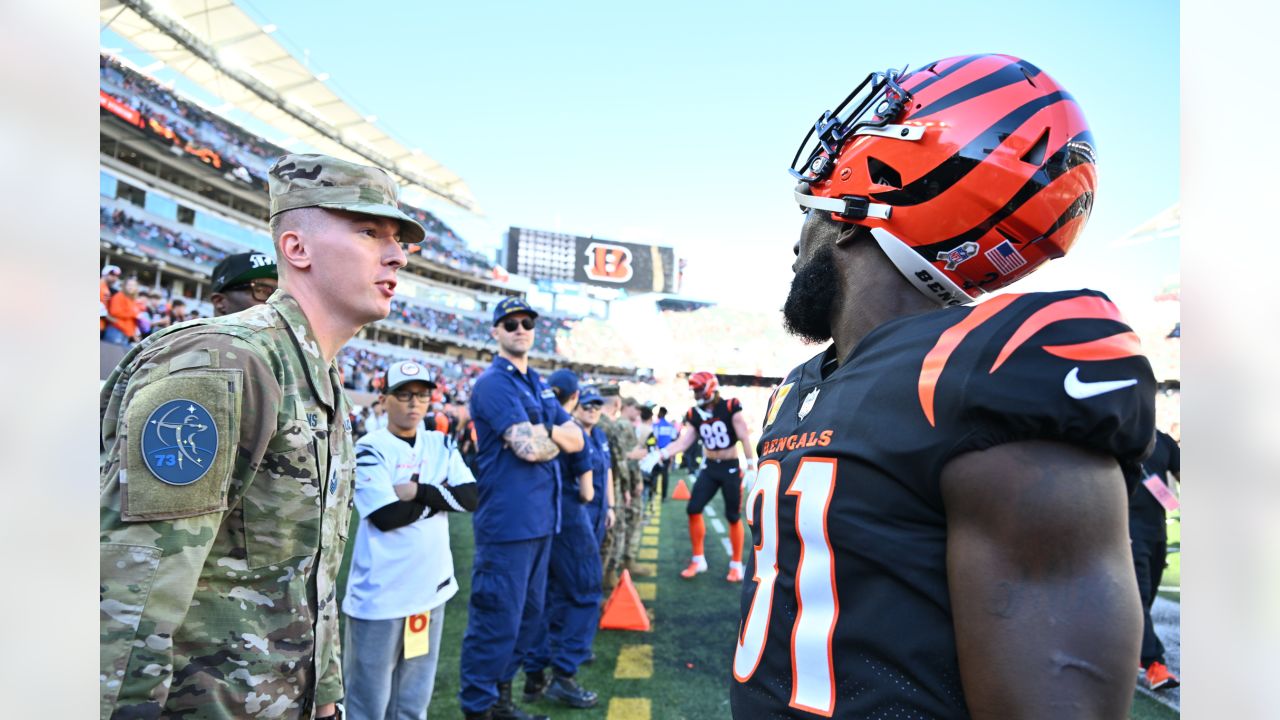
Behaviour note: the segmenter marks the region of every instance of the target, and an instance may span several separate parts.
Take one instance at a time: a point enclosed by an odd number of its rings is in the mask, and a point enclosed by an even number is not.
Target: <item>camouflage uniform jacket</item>
[[[638,446],[638,440],[631,424],[620,416],[614,420],[603,415],[599,423],[607,436],[611,453],[616,489],[620,490],[625,489],[634,495],[642,485],[642,475],[637,461],[628,459],[626,455]],[[621,495],[615,495],[615,502],[621,504],[622,500]]]
[[[162,331],[128,353],[106,382],[101,393],[102,449],[100,497],[100,607],[101,717],[310,718],[315,706],[342,699],[335,581],[346,540],[354,467],[348,403],[342,392],[337,363],[325,365],[306,318],[293,298],[277,291],[267,303],[231,316],[196,320]],[[210,463],[197,480],[174,484],[174,464],[183,448],[190,473]],[[154,438],[148,433],[177,426],[189,434]]]

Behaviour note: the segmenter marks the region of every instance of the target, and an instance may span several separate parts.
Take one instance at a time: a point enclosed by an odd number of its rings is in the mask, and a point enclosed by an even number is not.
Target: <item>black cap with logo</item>
[[[268,255],[258,252],[247,252],[229,255],[217,264],[212,275],[212,292],[222,292],[227,288],[255,279],[266,278],[277,278],[277,267],[275,259]]]

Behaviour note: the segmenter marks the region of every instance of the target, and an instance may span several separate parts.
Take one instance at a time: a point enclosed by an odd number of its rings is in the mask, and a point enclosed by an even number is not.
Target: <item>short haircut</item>
[[[271,217],[268,224],[270,233],[277,258],[277,276],[283,274],[287,265],[283,260],[283,254],[280,239],[285,232],[294,231],[307,231],[313,228],[315,224],[326,212],[323,208],[315,207],[303,207],[283,211]]]
[[[657,414],[659,418],[665,418],[668,413],[667,407],[659,407]]]
[[[633,397],[624,397],[621,401],[623,406],[634,407],[638,405],[637,400]]]

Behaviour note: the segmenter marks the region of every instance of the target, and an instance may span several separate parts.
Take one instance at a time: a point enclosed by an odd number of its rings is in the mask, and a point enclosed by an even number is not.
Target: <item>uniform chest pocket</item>
[[[321,530],[321,484],[328,479],[321,477],[316,453],[326,451],[328,445],[319,440],[305,413],[299,413],[278,431],[269,444],[259,470],[244,493],[242,504],[247,565],[251,569],[283,564],[300,557],[311,557],[317,552]]]
[[[520,400],[531,423],[536,425],[544,423],[544,409],[541,402],[537,399],[529,395],[521,394]]]

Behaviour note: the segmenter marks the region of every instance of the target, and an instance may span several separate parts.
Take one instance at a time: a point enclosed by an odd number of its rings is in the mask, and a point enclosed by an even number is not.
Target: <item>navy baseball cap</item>
[[[495,307],[493,313],[493,325],[496,326],[507,316],[518,313],[526,313],[532,318],[538,318],[538,313],[532,309],[524,299],[513,297],[508,297],[499,302]]]
[[[603,398],[599,393],[597,389],[594,385],[582,385],[578,404],[583,405],[590,403],[603,403]]]
[[[572,371],[568,369],[559,369],[550,374],[547,379],[548,385],[557,389],[561,390],[566,397],[579,390],[579,384],[577,375]]]

